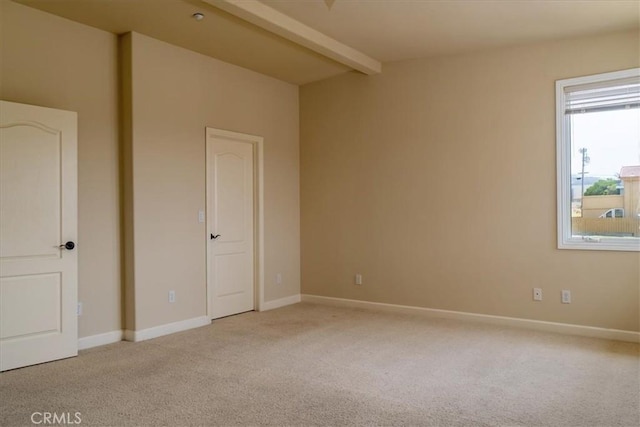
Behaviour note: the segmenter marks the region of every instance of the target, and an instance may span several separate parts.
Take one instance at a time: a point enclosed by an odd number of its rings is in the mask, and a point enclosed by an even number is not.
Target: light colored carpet
[[[1,425],[29,425],[32,412],[81,412],[82,425],[136,426],[185,425],[350,425],[529,426],[640,426],[640,379],[639,346],[634,344],[521,330],[466,322],[307,304],[299,304],[263,313],[248,313],[215,321],[209,326],[140,343],[119,343],[81,352],[79,357],[6,372],[0,375]]]

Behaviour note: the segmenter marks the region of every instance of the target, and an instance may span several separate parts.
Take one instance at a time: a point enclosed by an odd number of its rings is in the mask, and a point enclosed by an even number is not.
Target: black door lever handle
[[[222,235],[217,234],[219,235],[210,234],[210,239],[213,240],[214,240],[221,236]]]
[[[60,249],[72,250],[75,248],[75,244],[73,241],[69,241],[65,243],[60,245],[59,246]]]

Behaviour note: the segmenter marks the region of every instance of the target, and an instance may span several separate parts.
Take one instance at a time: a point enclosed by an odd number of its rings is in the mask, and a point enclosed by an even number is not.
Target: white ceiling
[[[259,0],[265,4],[338,41],[382,62],[441,55],[548,40],[640,28],[640,0],[437,0],[335,0],[329,9],[326,0]],[[251,24],[200,0],[14,0],[20,3],[118,34],[134,31],[293,83],[302,84],[346,72],[350,68]],[[207,16],[198,23],[190,15],[199,11]]]

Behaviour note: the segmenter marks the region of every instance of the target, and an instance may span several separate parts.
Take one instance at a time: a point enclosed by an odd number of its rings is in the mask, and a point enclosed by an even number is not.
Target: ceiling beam
[[[205,2],[271,32],[323,55],[349,67],[369,75],[380,73],[382,68],[381,63],[359,51],[348,46],[256,0],[201,0]]]

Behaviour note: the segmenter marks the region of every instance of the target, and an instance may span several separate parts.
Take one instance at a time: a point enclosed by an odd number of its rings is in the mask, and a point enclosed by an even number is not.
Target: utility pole
[[[590,158],[587,155],[587,148],[580,148],[578,151],[582,154],[581,171],[581,202],[580,207],[581,213],[581,217],[583,217],[584,194],[584,185],[585,165],[590,162]]]

